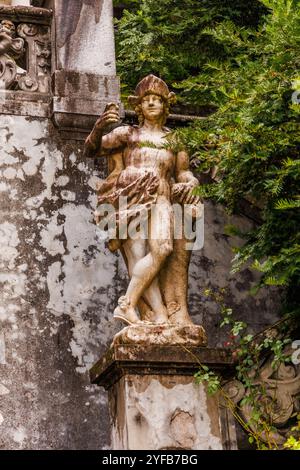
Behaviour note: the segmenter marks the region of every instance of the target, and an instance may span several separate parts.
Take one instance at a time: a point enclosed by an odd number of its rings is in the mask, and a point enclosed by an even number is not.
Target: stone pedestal
[[[235,426],[229,410],[221,404],[219,394],[209,395],[204,385],[196,385],[194,374],[202,363],[217,371],[224,377],[232,370],[232,360],[227,351],[207,348],[204,330],[198,326],[168,328],[161,326],[125,327],[115,338],[111,346],[104,356],[95,364],[90,372],[91,382],[104,387],[108,390],[112,440],[112,448],[120,450],[133,450],[144,449],[148,450],[185,449],[201,450],[210,449],[236,449]]]

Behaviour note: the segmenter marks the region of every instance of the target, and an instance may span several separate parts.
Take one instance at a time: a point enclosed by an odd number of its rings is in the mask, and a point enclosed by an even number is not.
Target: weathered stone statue
[[[110,173],[107,179],[100,186],[98,196],[99,209],[104,204],[110,204],[114,208],[117,228],[116,236],[110,239],[109,246],[112,251],[120,249],[127,265],[130,281],[125,295],[120,298],[114,312],[114,318],[120,319],[131,326],[143,323],[186,325],[192,324],[187,305],[188,268],[191,251],[186,249],[187,240],[184,234],[180,237],[174,237],[175,214],[174,203],[188,208],[190,216],[196,218],[201,216],[203,207],[200,198],[194,194],[194,188],[198,185],[198,181],[189,169],[189,157],[185,151],[173,151],[167,140],[170,131],[164,126],[169,112],[169,106],[175,99],[174,93],[170,93],[166,82],[150,74],[137,85],[134,96],[129,97],[130,104],[134,107],[139,119],[139,126],[119,126],[104,135],[110,126],[118,123],[120,119],[117,106],[111,102],[97,121],[85,144],[85,154],[89,157],[108,157]],[[142,221],[134,236],[122,237],[123,229],[134,226],[137,220]],[[103,214],[99,213],[97,221],[103,220]],[[126,201],[125,205],[121,203],[122,199]]]

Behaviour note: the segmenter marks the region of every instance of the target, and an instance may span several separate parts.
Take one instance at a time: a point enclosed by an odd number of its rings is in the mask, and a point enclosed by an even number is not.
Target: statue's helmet
[[[134,107],[141,103],[143,97],[149,94],[155,94],[161,97],[169,104],[175,103],[176,99],[175,93],[169,91],[167,84],[160,78],[150,74],[141,80],[137,85],[135,89],[135,96],[129,96],[128,99],[129,104]]]

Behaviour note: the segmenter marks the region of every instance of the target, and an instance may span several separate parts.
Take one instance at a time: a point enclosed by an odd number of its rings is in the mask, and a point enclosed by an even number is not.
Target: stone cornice
[[[90,378],[92,383],[102,386],[108,389],[125,374],[136,374],[147,375],[151,374],[182,375],[193,375],[199,368],[199,364],[205,364],[216,370],[226,370],[227,373],[233,372],[234,363],[230,350],[209,348],[203,347],[194,347],[184,348],[179,345],[161,346],[163,345],[151,345],[147,346],[141,345],[125,344],[123,345],[113,345],[101,359],[94,365],[90,371]]]
[[[36,23],[48,25],[51,23],[52,15],[52,10],[38,7],[28,6],[0,6],[0,20],[4,19],[16,22]]]

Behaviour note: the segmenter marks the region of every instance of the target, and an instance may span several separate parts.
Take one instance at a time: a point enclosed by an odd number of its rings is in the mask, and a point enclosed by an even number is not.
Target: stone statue
[[[175,152],[168,143],[169,128],[164,127],[170,106],[175,100],[175,94],[170,92],[165,82],[151,74],[138,83],[134,96],[129,97],[130,104],[135,108],[139,121],[139,126],[120,125],[104,135],[109,127],[118,123],[120,119],[117,105],[110,103],[97,121],[85,144],[85,156],[90,157],[108,157],[110,176],[100,185],[98,193],[98,205],[110,204],[114,207],[117,226],[117,235],[109,241],[110,251],[120,250],[127,265],[130,280],[126,293],[118,301],[113,316],[129,325],[154,324],[192,325],[187,306],[188,269],[191,251],[186,248],[187,239],[183,236],[178,238],[174,237],[174,203],[186,205],[195,219],[201,217],[203,208],[200,198],[194,194],[194,188],[198,185],[198,181],[189,169],[189,157],[184,150]],[[125,225],[134,222],[142,210],[147,216],[134,237],[121,238],[121,233]],[[126,198],[126,206],[120,206],[120,198]]]

